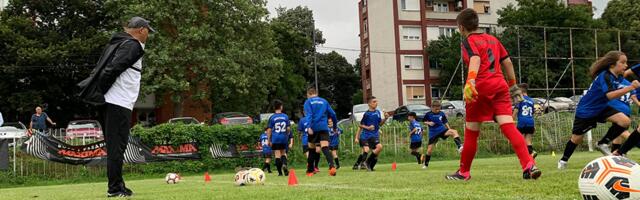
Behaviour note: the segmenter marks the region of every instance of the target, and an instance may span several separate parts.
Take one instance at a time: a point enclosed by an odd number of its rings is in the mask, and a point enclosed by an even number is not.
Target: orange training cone
[[[299,183],[298,182],[294,169],[290,169],[289,172],[288,185],[291,186],[295,186]]]
[[[208,172],[205,172],[204,177],[204,181],[206,182],[210,182],[211,180],[211,178]]]
[[[392,171],[396,171],[397,167],[397,165],[395,161],[392,163]]]

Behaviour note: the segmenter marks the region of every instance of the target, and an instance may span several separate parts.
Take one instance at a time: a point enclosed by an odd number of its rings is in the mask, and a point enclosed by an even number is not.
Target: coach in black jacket
[[[84,102],[104,108],[105,137],[107,152],[108,197],[125,197],[130,196],[134,193],[125,186],[122,176],[122,166],[130,132],[132,109],[139,95],[142,66],[142,57],[144,53],[144,45],[148,37],[149,32],[155,32],[149,25],[149,21],[139,17],[135,17],[130,19],[124,28],[125,32],[115,33],[91,74],[90,77],[78,84],[82,89],[80,96]]]

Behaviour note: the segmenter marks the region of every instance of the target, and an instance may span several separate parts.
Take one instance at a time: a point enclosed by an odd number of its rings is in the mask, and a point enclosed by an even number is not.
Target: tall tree
[[[39,1],[13,0],[0,14],[0,109],[8,120],[20,120],[28,123],[29,117],[36,105],[44,105],[51,117],[62,125],[67,121],[87,114],[87,108],[74,97],[75,92],[75,84],[86,77],[95,64],[110,34],[105,32],[117,26],[114,19],[108,14],[115,11],[102,1],[93,0],[71,1]]]
[[[318,60],[319,82],[322,83],[319,87],[319,91],[332,105],[340,118],[346,118],[351,110],[353,105],[353,96],[360,88],[360,76],[354,71],[354,67],[341,55],[334,51],[324,54],[318,54]]]
[[[608,28],[621,30],[620,35],[621,50],[626,53],[630,60],[630,62],[634,64],[640,62],[640,48],[637,47],[640,46],[640,3],[636,0],[610,0],[602,16],[602,20],[607,23]]]
[[[438,40],[430,41],[427,49],[429,53],[430,65],[439,69],[440,82],[437,84],[439,88],[443,88],[442,92],[448,91],[443,98],[453,100],[457,100],[462,99],[460,75],[460,71],[454,74],[456,68],[460,68],[457,70],[463,70],[464,66],[457,66],[460,59],[460,34],[456,33],[451,36],[441,36]],[[452,85],[447,90],[448,83],[453,79]]]
[[[276,57],[277,51],[273,38],[273,33],[264,19],[268,16],[265,0],[184,1],[171,1],[147,0],[127,1],[117,1],[126,5],[124,19],[137,15],[147,17],[157,28],[158,32],[150,38],[145,59],[147,68],[143,78],[146,92],[162,95],[169,94],[176,108],[173,114],[181,116],[184,99],[207,100],[213,103],[213,112],[234,111],[257,113],[262,105],[266,104],[267,95],[283,73],[281,60]]]

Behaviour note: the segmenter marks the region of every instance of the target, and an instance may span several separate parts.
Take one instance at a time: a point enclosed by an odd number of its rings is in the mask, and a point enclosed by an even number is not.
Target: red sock
[[[519,159],[521,165],[523,169],[527,168],[529,163],[534,164],[534,160],[528,152],[527,146],[523,136],[517,129],[514,123],[508,123],[500,125],[502,132],[507,138],[510,142],[514,151],[517,155]]]
[[[463,149],[461,153],[460,168],[460,172],[463,173],[467,173],[470,171],[471,165],[477,151],[477,142],[479,135],[479,129],[478,131],[474,131],[467,128],[465,128],[464,138]]]

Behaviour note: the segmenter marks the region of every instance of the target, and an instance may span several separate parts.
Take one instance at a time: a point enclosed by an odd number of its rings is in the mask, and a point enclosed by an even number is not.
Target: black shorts
[[[328,131],[317,131],[319,132],[314,132],[314,134],[313,135],[309,135],[308,141],[311,142],[312,142],[315,144],[319,144],[321,140],[322,141],[329,141],[329,135]]]
[[[286,150],[288,146],[287,144],[272,144],[272,150]]]
[[[379,139],[379,137],[372,137],[368,138],[366,142],[368,145],[370,149],[375,149],[378,144],[380,144]]]
[[[585,119],[581,118],[575,117],[573,125],[572,133],[576,135],[582,135],[586,133],[590,130],[596,127],[597,127],[597,123],[605,123],[607,119],[608,118],[618,113],[620,113],[621,112],[611,107],[607,107],[607,108],[594,117]]]
[[[308,146],[309,145],[302,145],[302,149],[303,153],[307,153],[309,151]]]
[[[444,134],[448,131],[450,130],[448,129],[445,130],[435,136],[431,138],[429,138],[428,146],[429,145],[435,144],[439,141],[437,140],[441,138],[444,140],[445,140],[449,137]]]
[[[366,139],[362,139],[362,137],[359,141],[359,144],[361,148],[366,147],[368,147],[369,146]]]
[[[339,148],[339,146],[329,146],[329,150],[338,150]]]
[[[517,127],[518,131],[522,134],[529,134],[533,135],[535,132],[535,127]]]
[[[414,150],[420,148],[422,146],[422,142],[421,141],[419,142],[411,142],[410,145],[410,149]]]

